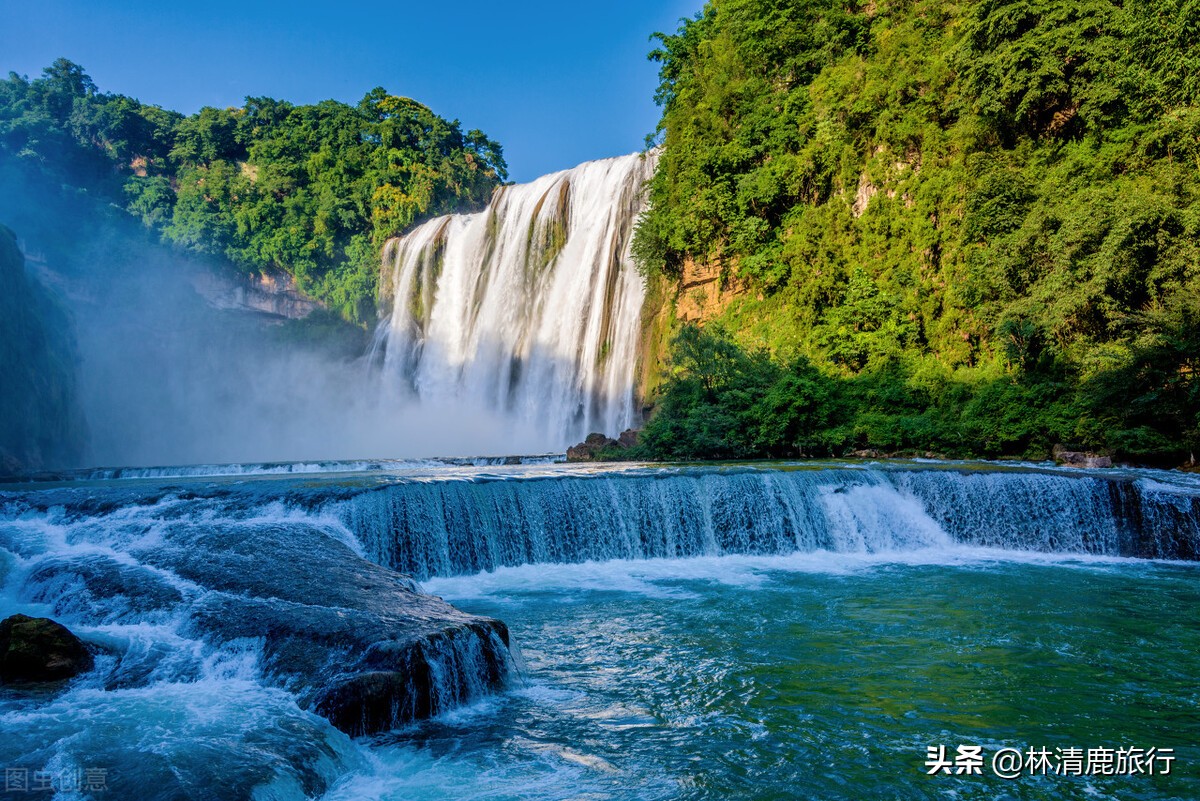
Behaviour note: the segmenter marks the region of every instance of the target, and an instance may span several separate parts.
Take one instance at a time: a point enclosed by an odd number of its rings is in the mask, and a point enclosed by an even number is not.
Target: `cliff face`
[[[259,274],[232,277],[228,274],[210,270],[198,272],[191,278],[192,286],[212,306],[218,309],[250,311],[287,319],[303,319],[315,310],[325,308],[321,303],[311,300],[300,292],[293,277],[285,272],[266,272]]]
[[[726,269],[719,260],[701,264],[689,258],[684,261],[682,275],[678,284],[675,305],[677,319],[682,322],[702,323],[715,319],[738,297],[745,294],[747,290],[745,282],[739,279],[735,269]]]
[[[677,282],[660,275],[648,278],[646,299],[642,307],[636,374],[636,395],[643,418],[651,412],[656,392],[667,369],[671,339],[683,324],[694,323],[702,326],[719,320],[736,301],[749,295],[749,284],[739,277],[735,266],[728,266],[716,261],[701,263],[689,258],[684,262],[682,274]]]
[[[12,231],[0,225],[0,474],[73,462],[79,451],[83,426],[75,402],[75,355],[67,318],[46,290],[26,271],[24,259]]]

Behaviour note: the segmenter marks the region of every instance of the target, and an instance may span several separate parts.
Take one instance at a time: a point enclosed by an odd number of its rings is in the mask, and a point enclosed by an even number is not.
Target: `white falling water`
[[[499,188],[484,212],[433,219],[385,247],[382,281],[384,294],[393,298],[392,312],[376,336],[384,350],[385,393],[417,396],[422,406],[440,405],[500,413],[533,433],[539,446],[557,450],[595,430],[614,435],[637,422],[634,387],[644,283],[629,256],[633,227],[643,207],[643,184],[653,171],[656,153],[590,162],[525,184]],[[513,447],[529,449],[531,442],[514,440]]]

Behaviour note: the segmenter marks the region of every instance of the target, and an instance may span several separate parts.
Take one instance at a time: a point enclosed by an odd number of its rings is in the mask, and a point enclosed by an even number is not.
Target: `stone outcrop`
[[[640,430],[634,429],[627,429],[618,436],[617,442],[620,447],[627,449],[637,446],[640,440]]]
[[[420,592],[409,578],[363,559],[349,547],[315,526],[294,523],[209,526],[182,522],[166,531],[164,544],[136,554],[141,563],[162,568],[209,590],[190,610],[191,623],[202,637],[219,642],[244,639],[263,639],[263,665],[270,678],[296,693],[301,703],[352,735],[373,733],[443,711],[499,686],[509,673],[508,632],[502,621],[466,614],[438,598]]]
[[[621,433],[617,439],[613,439],[601,433],[593,433],[588,435],[584,442],[569,447],[566,454],[568,462],[591,462],[601,458],[602,454],[607,451],[610,459],[614,452],[629,450],[638,444],[640,437],[640,430],[627,429]],[[616,456],[616,460],[620,460],[622,456]]]
[[[212,271],[198,271],[192,278],[192,283],[197,292],[212,306],[219,309],[232,309],[250,311],[287,319],[301,319],[322,306],[318,303],[304,296],[298,289],[292,276],[281,272],[271,272],[235,278]]]
[[[567,449],[567,462],[588,462],[596,460],[601,451],[618,446],[618,441],[612,439],[601,433],[593,433],[586,436],[585,441]]]
[[[676,318],[681,322],[695,322],[702,323],[716,317],[737,297],[746,293],[747,287],[732,271],[728,272],[725,266],[718,262],[703,264],[695,262],[689,258],[684,263],[675,303]]]
[[[40,683],[66,680],[93,668],[93,658],[82,641],[64,626],[47,618],[34,618],[19,613],[0,621],[0,683]]]
[[[1086,468],[1108,468],[1113,466],[1111,457],[1086,451],[1069,450],[1064,445],[1055,445],[1052,451],[1053,460],[1059,465],[1064,466]]]

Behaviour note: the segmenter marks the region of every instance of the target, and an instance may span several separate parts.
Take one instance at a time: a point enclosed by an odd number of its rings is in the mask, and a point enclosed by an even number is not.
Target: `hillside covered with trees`
[[[676,337],[656,411],[643,436],[645,456],[694,458],[843,453],[859,448],[951,455],[1046,455],[1053,443],[1074,443],[1130,459],[1179,464],[1200,444],[1200,5],[1174,0],[966,0],[957,4],[926,0],[711,0],[702,12],[659,40],[662,159],[634,246],[650,279],[677,288],[692,264],[720,265],[729,300],[698,329],[685,325]]]
[[[293,275],[299,288],[356,324],[373,320],[381,244],[422,219],[439,214],[482,207],[507,174],[501,147],[478,130],[464,132],[458,122],[445,120],[418,102],[374,88],[356,106],[330,100],[310,106],[266,98],[250,98],[239,108],[205,108],[189,116],[99,90],[81,66],[60,58],[33,81],[12,73],[0,83],[0,165],[5,185],[55,191],[76,208],[88,199],[125,208],[166,241],[191,251],[218,257],[249,273],[275,269]]]

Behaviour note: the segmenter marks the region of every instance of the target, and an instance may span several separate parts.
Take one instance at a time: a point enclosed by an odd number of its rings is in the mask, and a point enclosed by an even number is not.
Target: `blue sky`
[[[703,0],[575,2],[379,2],[372,0],[325,3],[212,0],[204,3],[86,0],[0,0],[0,72],[13,71],[33,77],[60,55],[83,65],[99,87],[188,113],[205,105],[238,106],[246,95],[264,95],[306,104],[330,97],[353,103],[375,85],[421,101],[443,116],[460,119],[465,128],[480,128],[503,144],[513,180],[524,181],[583,161],[637,151],[659,118],[652,98],[657,66],[646,60],[651,32],[676,29],[679,18],[695,14]]]

